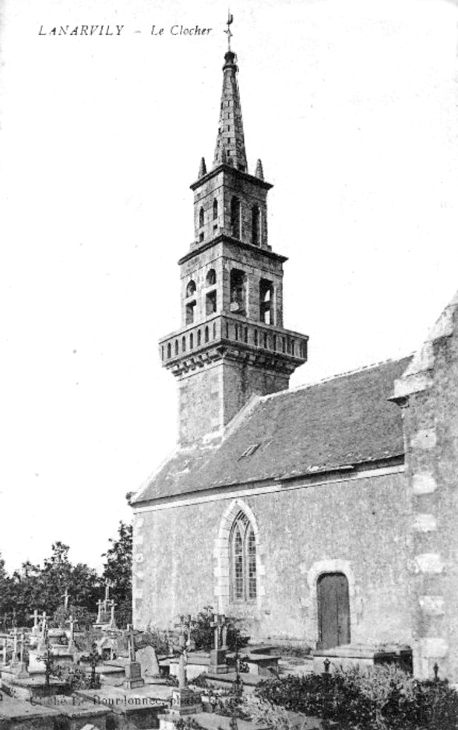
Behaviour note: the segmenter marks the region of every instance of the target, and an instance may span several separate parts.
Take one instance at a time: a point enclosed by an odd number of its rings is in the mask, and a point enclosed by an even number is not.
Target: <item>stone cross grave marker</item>
[[[20,635],[20,653],[19,651],[20,662],[23,663],[24,661],[25,638],[23,631]]]
[[[180,688],[185,688],[187,685],[186,669],[188,656],[188,651],[191,645],[191,633],[192,621],[190,615],[182,615],[180,618],[180,624],[178,625],[179,631],[179,650],[180,654],[179,661],[179,665],[178,680]]]
[[[67,586],[64,593],[62,596],[62,597],[64,600],[64,607],[66,611],[68,610],[69,598],[69,594]]]
[[[41,630],[39,642],[38,646],[39,650],[44,651],[47,642],[48,636],[48,619],[44,610],[41,619]]]
[[[116,628],[115,613],[115,607],[116,605],[113,599],[110,602],[111,606],[110,607],[110,628],[114,629]]]
[[[37,629],[39,624],[38,611],[39,610],[35,609],[33,614],[29,616],[29,618],[33,618],[34,622],[33,631],[36,631]]]
[[[227,635],[228,625],[226,617],[222,614],[214,614],[211,625],[214,630],[214,646],[210,653],[210,663],[211,671],[218,673],[226,673],[228,670],[226,659],[227,649]]]
[[[103,616],[102,615],[104,602],[100,599],[97,603],[97,610],[98,608],[96,623],[101,625]]]
[[[193,622],[190,615],[184,616],[183,614],[180,618],[180,622],[177,627],[179,630],[179,637],[178,646],[179,650],[178,687],[172,690],[172,697],[171,710],[172,714],[184,715],[200,712],[202,708],[200,696],[190,689],[187,685],[186,667],[187,663],[188,651],[191,647],[192,643],[191,635]]]
[[[127,628],[128,630],[128,639],[129,661],[125,666],[125,678],[124,683],[129,689],[133,689],[144,686],[145,682],[141,675],[141,666],[140,662],[136,661],[135,636],[133,625],[129,624]]]
[[[129,655],[130,661],[135,661],[136,657],[135,656],[135,639],[133,625],[129,624],[127,627],[128,633],[128,645]]]
[[[105,601],[106,607],[108,604],[110,587],[113,587],[113,584],[108,579],[105,584]]]
[[[24,659],[25,643],[25,636],[22,631],[19,637],[20,648],[19,651],[19,661],[17,664],[16,676],[22,678],[28,677],[29,676]]]
[[[12,659],[11,664],[16,664],[18,659],[18,631],[16,627],[15,627],[13,631],[13,648]]]
[[[74,631],[75,622],[72,614],[69,617],[70,632],[69,641],[68,647],[69,645],[69,649],[74,649],[75,645],[74,638],[75,629]]]

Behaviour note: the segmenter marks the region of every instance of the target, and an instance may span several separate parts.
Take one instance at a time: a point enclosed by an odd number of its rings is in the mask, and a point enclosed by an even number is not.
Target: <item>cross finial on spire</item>
[[[228,41],[228,49],[230,52],[231,48],[231,38],[233,34],[232,33],[230,29],[230,26],[233,22],[233,15],[231,14],[229,8],[228,11],[228,18],[226,23],[228,28],[224,31],[227,35]]]
[[[237,81],[237,74],[238,70],[236,54],[231,49],[231,40],[232,34],[230,26],[233,22],[233,16],[228,10],[227,29],[223,32],[227,33],[229,50],[225,52],[223,69],[224,75],[220,111],[220,119],[214,161],[214,167],[220,164],[227,164],[243,172],[247,172],[247,166],[240,99]]]

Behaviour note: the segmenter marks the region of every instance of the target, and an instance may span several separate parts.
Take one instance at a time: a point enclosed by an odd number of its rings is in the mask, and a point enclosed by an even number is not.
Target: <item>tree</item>
[[[48,616],[54,615],[59,624],[71,613],[77,615],[95,611],[97,598],[101,595],[100,579],[96,571],[81,563],[73,566],[68,557],[69,547],[58,540],[52,547],[51,556],[45,559],[42,567],[27,561],[22,564],[21,569],[14,572],[9,584],[8,599],[8,607],[3,611],[9,614],[9,625],[25,625],[30,624],[32,612],[36,609],[40,612],[45,611]],[[63,606],[65,592],[68,591],[70,610],[65,611]],[[0,573],[0,591],[2,586]]]
[[[36,609],[43,611],[46,607],[41,590],[41,570],[39,566],[34,564],[29,561],[25,561],[19,570],[14,571],[11,583],[11,596],[12,602],[11,609],[12,625],[28,625],[31,612]]]
[[[205,606],[197,615],[192,631],[192,637],[194,640],[197,650],[209,651],[212,647],[214,642],[214,634],[213,621],[215,610],[212,606]],[[233,652],[237,652],[248,644],[250,638],[246,633],[242,620],[231,616],[226,617],[227,627],[227,634],[226,641],[229,651]]]
[[[117,613],[118,619],[121,623],[131,623],[132,588],[132,553],[133,531],[132,525],[120,521],[118,528],[118,534],[117,538],[109,538],[110,548],[101,556],[106,558],[103,573],[103,580],[111,583],[111,595],[118,607]]]
[[[69,559],[69,546],[59,541],[53,543],[50,557],[45,559],[42,566],[25,561],[19,570],[15,570],[11,577],[7,574],[4,561],[0,553],[0,627],[4,630],[13,626],[21,626],[30,625],[32,612],[36,609],[40,612],[45,611],[48,616],[53,616],[60,625],[70,613],[84,623],[91,624],[95,619],[95,615],[97,600],[103,596],[102,580],[109,581],[111,585],[111,596],[115,601],[117,608],[117,621],[122,624],[131,622],[131,600],[132,590],[131,581],[132,559],[132,526],[120,521],[117,537],[109,539],[109,548],[104,555],[106,559],[102,579],[95,570],[83,563],[72,564]],[[64,609],[64,596],[67,592],[69,605]]]
[[[63,602],[63,596],[66,590],[70,590],[72,574],[72,566],[68,557],[70,547],[59,541],[52,544],[52,553],[50,557],[44,560],[44,565],[40,577],[40,585],[45,609],[48,615],[54,613]]]
[[[7,618],[11,612],[13,603],[12,596],[12,579],[9,577],[5,568],[5,562],[0,553],[0,626],[2,630],[6,630]]]

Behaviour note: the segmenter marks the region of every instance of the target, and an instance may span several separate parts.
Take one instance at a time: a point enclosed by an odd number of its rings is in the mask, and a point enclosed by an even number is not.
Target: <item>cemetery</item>
[[[0,634],[0,730],[126,730],[200,728],[211,730],[268,730],[272,728],[312,730],[374,728],[455,728],[458,715],[458,694],[438,676],[439,666],[428,683],[412,679],[411,652],[407,646],[351,647],[312,651],[306,646],[280,646],[251,643],[241,620],[214,613],[209,605],[195,616],[171,617],[170,630],[137,630],[130,624],[123,628],[117,626],[114,601],[110,596],[110,582],[106,582],[104,599],[97,601],[96,621],[89,630],[80,626],[70,612],[68,590],[54,616],[35,610],[30,616],[30,626],[16,627]]]

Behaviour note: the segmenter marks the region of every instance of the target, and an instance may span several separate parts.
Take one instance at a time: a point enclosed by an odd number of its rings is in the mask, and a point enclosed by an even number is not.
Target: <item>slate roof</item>
[[[171,457],[133,498],[133,504],[212,489],[267,480],[280,480],[326,472],[404,455],[403,431],[400,408],[388,399],[393,393],[395,379],[401,377],[412,357],[408,357],[400,360],[386,362],[311,385],[261,398],[241,416],[222,441],[179,450]],[[242,456],[249,446],[256,447],[250,455]]]

